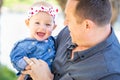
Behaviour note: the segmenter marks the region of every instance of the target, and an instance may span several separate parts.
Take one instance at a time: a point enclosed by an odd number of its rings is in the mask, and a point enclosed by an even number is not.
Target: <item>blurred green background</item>
[[[8,7],[10,10],[14,11],[21,12],[25,11],[25,9],[33,4],[35,2],[40,1],[42,0],[2,0],[4,1],[3,4],[4,7]],[[55,0],[44,0],[49,2],[51,3],[56,4],[57,4],[57,1]]]
[[[17,80],[17,77],[15,73],[7,67],[3,65],[0,65],[0,80]]]
[[[11,8],[16,5],[22,5],[20,4],[30,5],[34,3],[36,1],[42,1],[40,0],[3,0],[4,2],[3,6],[11,7]],[[51,2],[55,4],[57,3],[56,0],[44,0],[50,2]]]

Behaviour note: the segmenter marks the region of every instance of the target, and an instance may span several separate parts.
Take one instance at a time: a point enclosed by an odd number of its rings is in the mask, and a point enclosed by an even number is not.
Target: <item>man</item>
[[[110,25],[111,15],[111,6],[109,0],[68,0],[67,3],[65,11],[66,16],[65,21],[65,25],[69,26],[67,27],[69,28],[65,27],[59,35],[56,41],[56,45],[57,50],[55,59],[53,63],[53,69],[54,79],[53,76],[48,68],[47,64],[44,61],[40,60],[24,58],[29,65],[30,63],[31,69],[32,70],[24,71],[23,74],[30,74],[33,79],[34,80],[119,80],[120,78],[120,62],[119,64],[120,58],[120,45],[115,35],[113,30]],[[70,32],[70,37],[69,35]]]

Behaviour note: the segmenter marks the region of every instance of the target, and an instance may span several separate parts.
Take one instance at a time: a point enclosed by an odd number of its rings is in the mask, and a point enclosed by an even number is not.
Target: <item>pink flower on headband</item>
[[[28,19],[34,15],[40,12],[45,12],[51,15],[51,17],[52,15],[54,19],[57,13],[58,13],[58,9],[54,9],[53,7],[49,7],[41,6],[39,7],[32,7],[28,12]]]

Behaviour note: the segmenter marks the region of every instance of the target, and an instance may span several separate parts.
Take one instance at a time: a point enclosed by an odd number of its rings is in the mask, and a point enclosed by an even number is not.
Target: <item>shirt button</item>
[[[35,45],[35,42],[32,42],[32,45]]]
[[[60,75],[58,72],[57,76],[59,77]]]
[[[80,59],[84,59],[85,57],[86,56],[82,55],[81,54]]]
[[[52,51],[50,50],[52,49],[48,49],[48,52]]]
[[[50,60],[51,64],[53,61],[51,58]]]

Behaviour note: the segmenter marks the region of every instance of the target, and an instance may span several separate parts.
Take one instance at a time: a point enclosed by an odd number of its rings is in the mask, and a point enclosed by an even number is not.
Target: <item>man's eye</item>
[[[41,24],[39,22],[35,22],[35,24]]]

